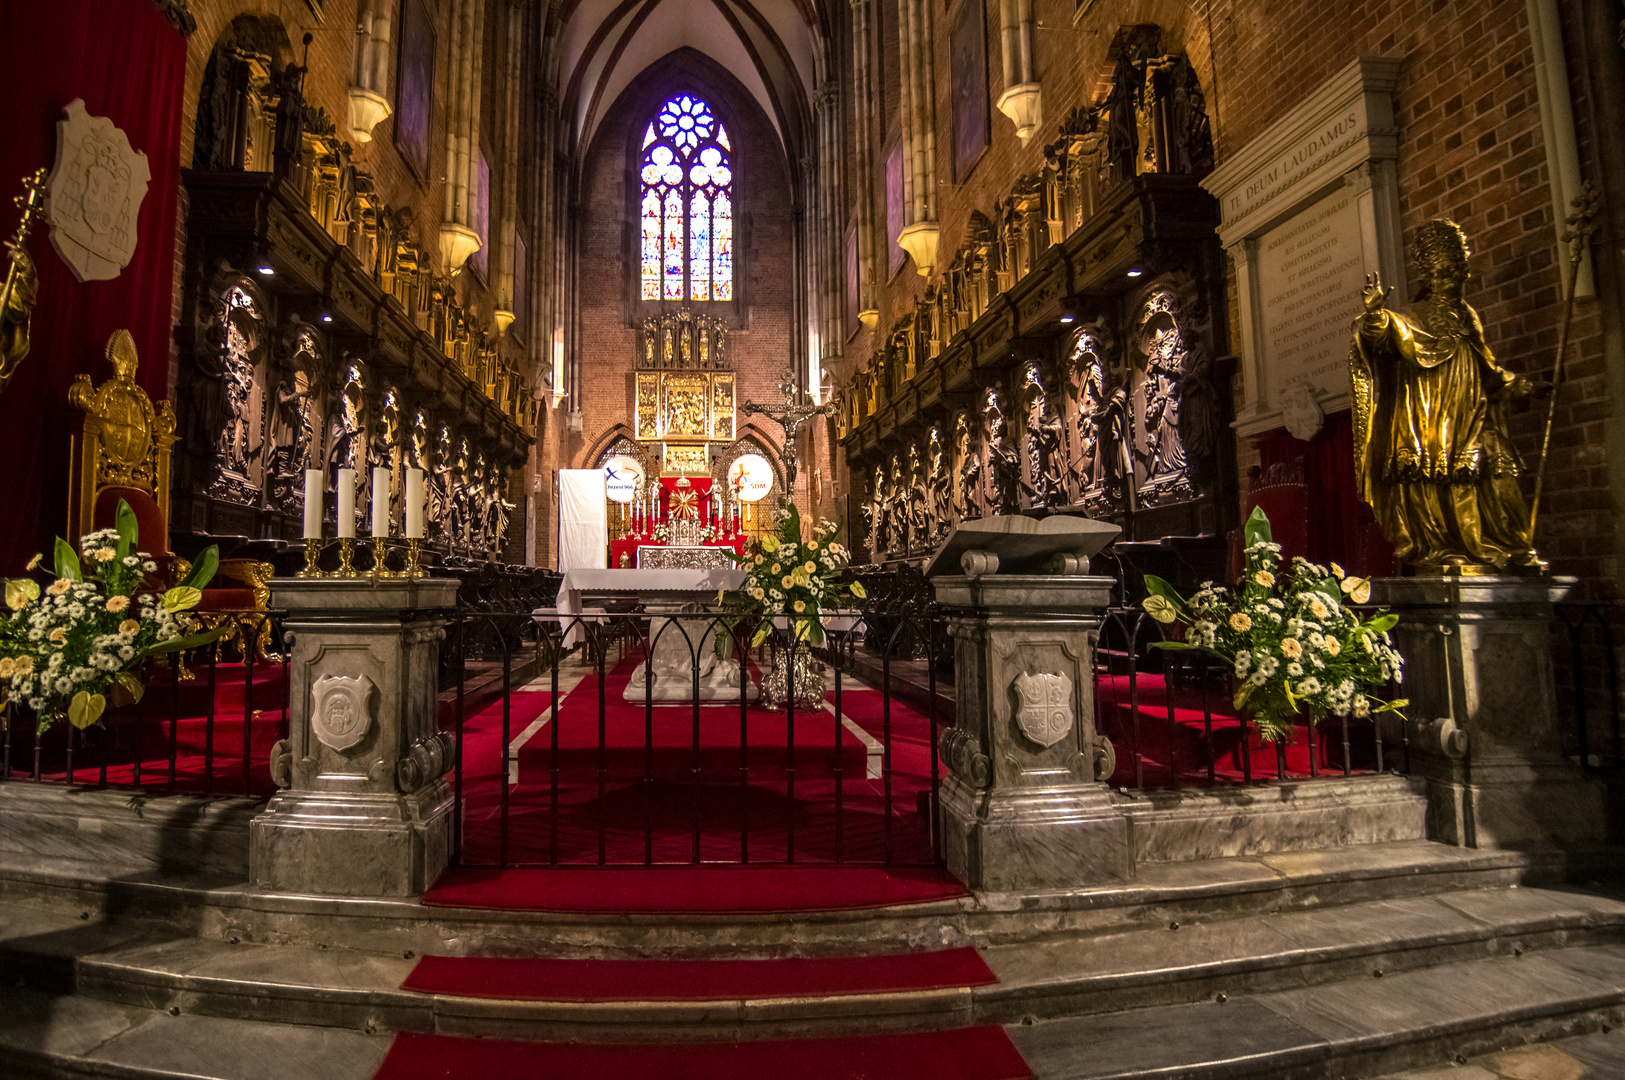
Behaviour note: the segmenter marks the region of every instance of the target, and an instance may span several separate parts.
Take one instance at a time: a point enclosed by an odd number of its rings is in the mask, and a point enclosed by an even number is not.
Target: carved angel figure
[[[1536,389],[1530,381],[1501,368],[1487,345],[1478,312],[1465,302],[1469,249],[1465,235],[1452,220],[1433,220],[1418,228],[1413,254],[1422,286],[1408,316],[1391,311],[1379,278],[1373,273],[1362,292],[1365,311],[1356,321],[1351,364],[1357,484],[1400,560],[1423,566],[1541,567],[1529,534],[1529,511],[1518,483],[1520,463],[1507,429],[1507,403]]]

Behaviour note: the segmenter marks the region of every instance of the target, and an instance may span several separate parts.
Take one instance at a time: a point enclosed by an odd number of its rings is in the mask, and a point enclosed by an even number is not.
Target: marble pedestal
[[[290,657],[289,738],[275,747],[270,767],[280,790],[250,826],[250,874],[254,885],[271,890],[326,895],[415,896],[426,890],[448,863],[452,838],[452,793],[443,778],[452,761],[450,738],[436,731],[438,660],[447,612],[454,607],[457,585],[454,580],[280,579],[271,582],[273,607],[286,610]]]
[[[1424,577],[1380,579],[1373,583],[1373,601],[1401,617],[1392,635],[1406,663],[1401,694],[1408,699],[1410,772],[1427,781],[1429,838],[1466,847],[1586,846],[1603,841],[1605,789],[1563,756],[1557,725],[1550,648],[1553,606],[1573,585],[1572,578],[1435,575]]]
[[[1062,888],[1131,877],[1133,864],[1127,820],[1103,780],[1112,774],[1112,747],[1095,730],[1092,657],[1101,612],[1109,602],[1112,579],[1072,574],[997,574],[934,578],[937,600],[949,610],[949,626],[955,640],[957,718],[940,745],[948,771],[941,788],[942,829],[947,868],[972,888],[983,890]]]

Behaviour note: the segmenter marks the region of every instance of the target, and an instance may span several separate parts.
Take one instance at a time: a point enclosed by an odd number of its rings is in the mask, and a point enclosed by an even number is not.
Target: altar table
[[[608,598],[665,601],[673,604],[713,602],[718,589],[733,591],[748,577],[743,570],[728,568],[694,569],[611,569],[572,569],[564,574],[554,609],[538,609],[533,613],[539,618],[557,616],[561,627],[568,627],[563,643],[566,648],[584,640],[582,625],[576,618],[582,613],[585,600]]]

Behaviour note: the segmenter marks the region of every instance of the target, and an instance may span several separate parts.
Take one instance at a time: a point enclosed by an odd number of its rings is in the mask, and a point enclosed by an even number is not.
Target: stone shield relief
[[[1012,687],[1018,698],[1018,706],[1014,717],[1018,727],[1027,738],[1046,749],[1059,742],[1071,731],[1073,724],[1073,682],[1065,675],[1024,673],[1014,680]]]
[[[311,723],[312,731],[321,743],[341,753],[353,748],[365,738],[374,723],[373,714],[376,686],[367,676],[347,677],[328,675],[317,679],[312,688],[314,703]]]

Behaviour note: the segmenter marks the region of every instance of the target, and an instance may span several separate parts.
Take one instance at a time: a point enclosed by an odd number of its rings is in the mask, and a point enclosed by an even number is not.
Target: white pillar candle
[[[376,538],[387,538],[390,531],[389,519],[390,503],[389,489],[390,479],[390,469],[386,467],[373,467],[372,475],[371,535]]]
[[[424,485],[425,479],[423,470],[416,468],[407,469],[405,489],[405,536],[410,539],[422,539],[424,534],[425,489]]]
[[[322,535],[323,491],[323,471],[319,469],[306,469],[305,474],[304,499],[304,521],[303,536],[307,539],[320,539]]]
[[[348,468],[337,469],[336,482],[336,537],[341,538],[354,538],[356,534],[355,525],[356,470]]]

